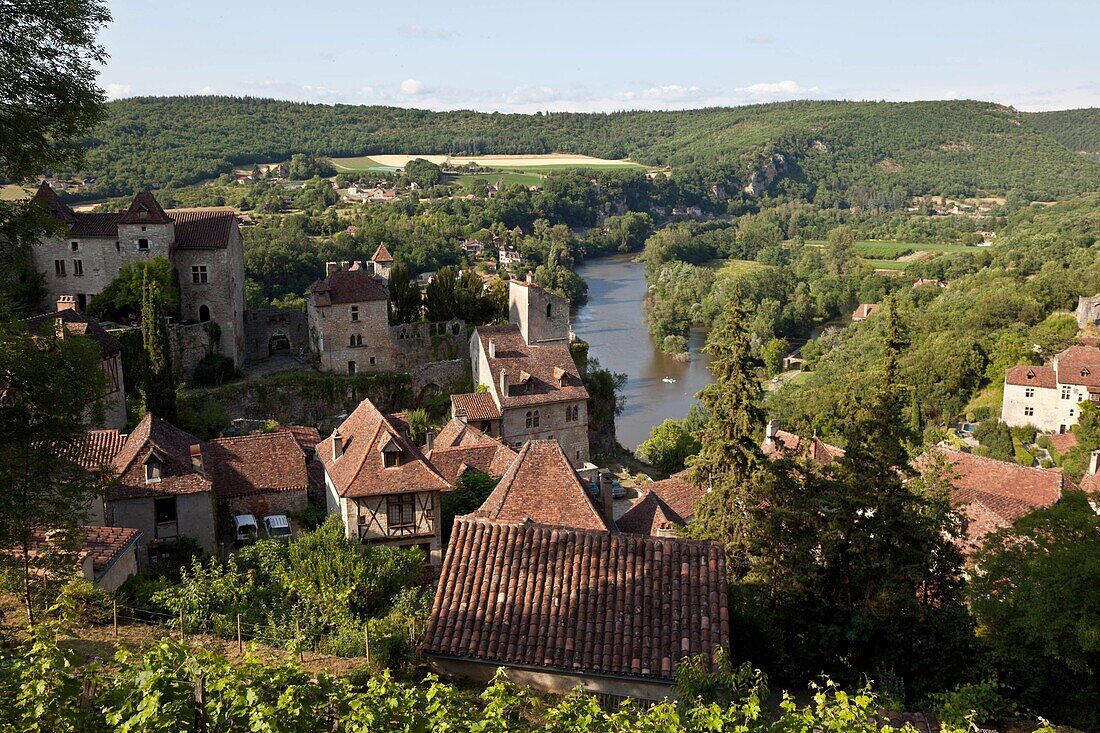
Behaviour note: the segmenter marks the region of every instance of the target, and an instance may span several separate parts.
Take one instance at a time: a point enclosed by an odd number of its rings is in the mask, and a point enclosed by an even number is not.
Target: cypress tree
[[[171,364],[169,335],[166,318],[159,294],[159,289],[155,281],[150,281],[146,275],[143,279],[142,298],[142,315],[141,328],[145,357],[143,394],[146,411],[171,422],[176,420],[176,387]]]

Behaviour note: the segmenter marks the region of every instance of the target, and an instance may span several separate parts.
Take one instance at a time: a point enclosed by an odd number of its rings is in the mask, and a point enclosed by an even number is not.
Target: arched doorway
[[[269,338],[269,355],[274,355],[280,352],[291,350],[291,344],[287,335],[281,332],[276,332]]]
[[[206,304],[200,305],[199,312],[199,322],[207,322],[211,320],[211,316],[209,307]]]

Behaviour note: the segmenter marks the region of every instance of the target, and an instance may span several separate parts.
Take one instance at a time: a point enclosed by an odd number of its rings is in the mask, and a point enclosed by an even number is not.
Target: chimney
[[[468,414],[466,408],[456,407],[454,410],[454,418],[463,424],[467,424],[468,420]]]
[[[340,261],[339,265],[340,269],[340,270],[345,271],[349,269],[349,262],[347,261]]]
[[[502,397],[507,397],[509,393],[508,392],[508,377],[506,371],[502,370],[500,377],[500,389]]]
[[[1088,473],[1091,475],[1096,475],[1100,466],[1100,450],[1095,450],[1091,452]]]
[[[75,296],[71,295],[60,295],[56,301],[56,311],[75,310],[77,309],[77,300]]]
[[[488,341],[488,358],[492,359],[496,358],[495,339],[491,338]]]
[[[610,474],[604,472],[600,472],[599,477],[599,493],[601,505],[601,510],[606,521],[610,524],[614,525],[612,486],[612,480]]]
[[[771,444],[779,428],[780,424],[778,420],[772,420],[767,423],[765,438],[765,444]]]
[[[536,281],[535,280],[533,273],[534,272],[528,271],[526,275],[526,281],[528,284],[532,284]]]
[[[333,462],[341,458],[343,453],[343,437],[337,427],[333,432],[331,437],[332,439],[332,446]]]
[[[426,443],[425,447],[427,452],[431,452],[433,450],[434,442],[434,436],[431,430],[428,430],[426,434]]]
[[[190,456],[192,468],[199,473],[204,475],[204,466],[201,448],[201,444],[196,443],[191,445],[190,446]]]
[[[338,270],[339,266],[337,262],[333,261],[329,261],[325,263],[325,271],[326,277],[332,274]]]
[[[363,269],[362,261],[353,261],[350,270],[353,271],[358,271]]]

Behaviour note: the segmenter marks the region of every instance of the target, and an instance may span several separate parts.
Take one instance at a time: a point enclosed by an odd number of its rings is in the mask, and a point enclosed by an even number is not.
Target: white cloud
[[[118,99],[129,95],[132,90],[132,85],[128,84],[113,83],[109,83],[104,86],[104,90],[108,99]]]
[[[794,80],[785,80],[780,82],[768,83],[758,83],[742,87],[735,88],[735,92],[746,95],[751,98],[761,100],[781,99],[807,95],[816,94],[820,91],[818,87],[803,87]]]
[[[460,35],[457,31],[414,24],[403,25],[398,31],[404,37],[430,40],[445,40],[458,37]]]
[[[758,33],[747,37],[745,39],[747,43],[759,45],[765,45],[772,44],[777,40],[773,35],[766,33]]]
[[[424,85],[420,80],[414,79],[405,79],[400,84],[400,89],[403,94],[412,96],[421,95],[424,91]]]
[[[677,85],[673,84],[656,87],[651,87],[643,91],[641,96],[645,99],[659,101],[679,101],[694,100],[700,98],[702,91],[699,87],[694,85],[688,86]]]

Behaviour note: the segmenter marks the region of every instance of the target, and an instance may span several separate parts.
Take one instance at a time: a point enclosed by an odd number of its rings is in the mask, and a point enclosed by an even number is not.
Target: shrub
[[[193,386],[198,387],[209,387],[218,386],[236,377],[237,373],[232,360],[228,357],[217,354],[208,354],[195,367],[192,378]]]
[[[105,624],[112,619],[113,608],[111,596],[91,581],[84,578],[79,578],[71,581],[64,586],[59,594],[58,603],[66,615],[72,618],[81,625]]]
[[[223,406],[212,400],[199,398],[194,396],[185,396],[184,400],[177,401],[177,423],[180,428],[202,439],[208,440],[217,437],[229,426],[231,422],[228,412]]]
[[[994,724],[1016,713],[1016,706],[1001,694],[998,683],[993,679],[977,683],[960,685],[952,691],[937,694],[932,697],[931,708],[945,724],[967,728],[973,725],[989,725]]]

